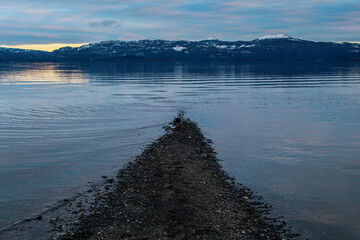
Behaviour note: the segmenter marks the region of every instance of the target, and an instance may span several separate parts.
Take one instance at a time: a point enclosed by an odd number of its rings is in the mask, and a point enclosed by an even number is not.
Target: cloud
[[[89,0],[76,1],[72,0],[53,1],[43,0],[1,0],[0,15],[0,43],[9,45],[18,44],[41,43],[62,42],[78,43],[117,39],[135,40],[144,39],[166,39],[173,40],[177,39],[194,40],[206,39],[212,37],[227,40],[251,40],[266,34],[284,33],[299,38],[320,41],[360,41],[360,27],[360,0],[254,0],[250,1],[240,0],[198,0],[194,1],[142,0],[105,0],[101,1]]]
[[[122,25],[121,23],[116,20],[104,20],[100,21],[93,21],[88,23],[89,26],[93,28],[114,28],[121,27]]]

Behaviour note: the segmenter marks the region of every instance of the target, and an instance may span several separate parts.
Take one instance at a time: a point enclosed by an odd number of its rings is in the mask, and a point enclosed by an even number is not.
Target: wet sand
[[[288,239],[295,235],[285,229],[286,222],[276,219],[269,216],[270,208],[261,201],[259,197],[253,194],[250,189],[238,184],[223,171],[209,140],[204,137],[196,124],[180,115],[173,123],[165,127],[166,133],[156,141],[147,147],[142,154],[120,171],[117,177],[112,184],[113,190],[100,196],[97,204],[86,214],[79,213],[80,221],[74,224],[60,239],[201,239]]]

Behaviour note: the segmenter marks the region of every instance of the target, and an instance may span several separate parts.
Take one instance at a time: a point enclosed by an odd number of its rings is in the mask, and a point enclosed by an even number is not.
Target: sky
[[[281,33],[298,38],[317,41],[333,41],[338,42],[347,41],[356,42],[360,41],[360,0],[237,0],[196,0],[192,1],[184,0],[100,0],[60,0],[56,1],[44,0],[0,0],[0,45],[23,45],[36,44],[31,46],[51,46],[47,44],[63,44],[67,45],[97,42],[107,40],[129,40],[152,39],[183,40],[198,40],[207,39],[211,37],[223,40],[252,40],[267,34],[276,34]]]

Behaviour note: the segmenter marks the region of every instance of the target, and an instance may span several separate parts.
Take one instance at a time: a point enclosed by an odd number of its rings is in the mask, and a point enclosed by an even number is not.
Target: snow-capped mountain
[[[58,49],[51,53],[47,52],[0,48],[0,60],[5,61],[68,61],[72,60],[83,61],[112,60],[137,59],[160,60],[220,60],[243,61],[265,61],[280,60],[284,61],[299,60],[360,60],[360,44],[325,42],[316,42],[297,39],[284,34],[277,34],[275,35],[266,35],[252,41],[223,41],[215,39],[211,39],[199,41],[178,41],[156,40],[124,41],[106,41],[84,45],[76,48],[67,47]]]
[[[260,40],[267,40],[282,39],[290,39],[291,37],[287,35],[283,34],[277,34],[273,35],[265,35],[257,39]]]
[[[282,40],[287,41],[305,41],[297,38],[294,38],[284,34],[276,34],[274,35],[265,35],[259,38],[254,40],[255,41],[278,41]]]

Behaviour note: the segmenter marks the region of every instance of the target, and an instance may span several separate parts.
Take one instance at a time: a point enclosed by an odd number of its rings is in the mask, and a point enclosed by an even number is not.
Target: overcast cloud
[[[88,23],[89,26],[95,28],[112,28],[121,27],[121,25],[118,21],[114,20],[104,20],[100,21],[93,21]]]
[[[157,0],[127,0],[121,1],[105,0],[101,1],[87,0],[58,1],[38,0],[27,1],[23,0],[14,1],[2,0],[0,8],[0,44],[64,43],[72,43],[95,42],[107,40],[171,39],[199,40],[213,37],[226,40],[251,40],[267,34],[283,33],[294,37],[318,41],[360,41],[360,0],[305,0],[301,1],[289,0],[260,0],[246,1],[224,0],[173,1]]]

